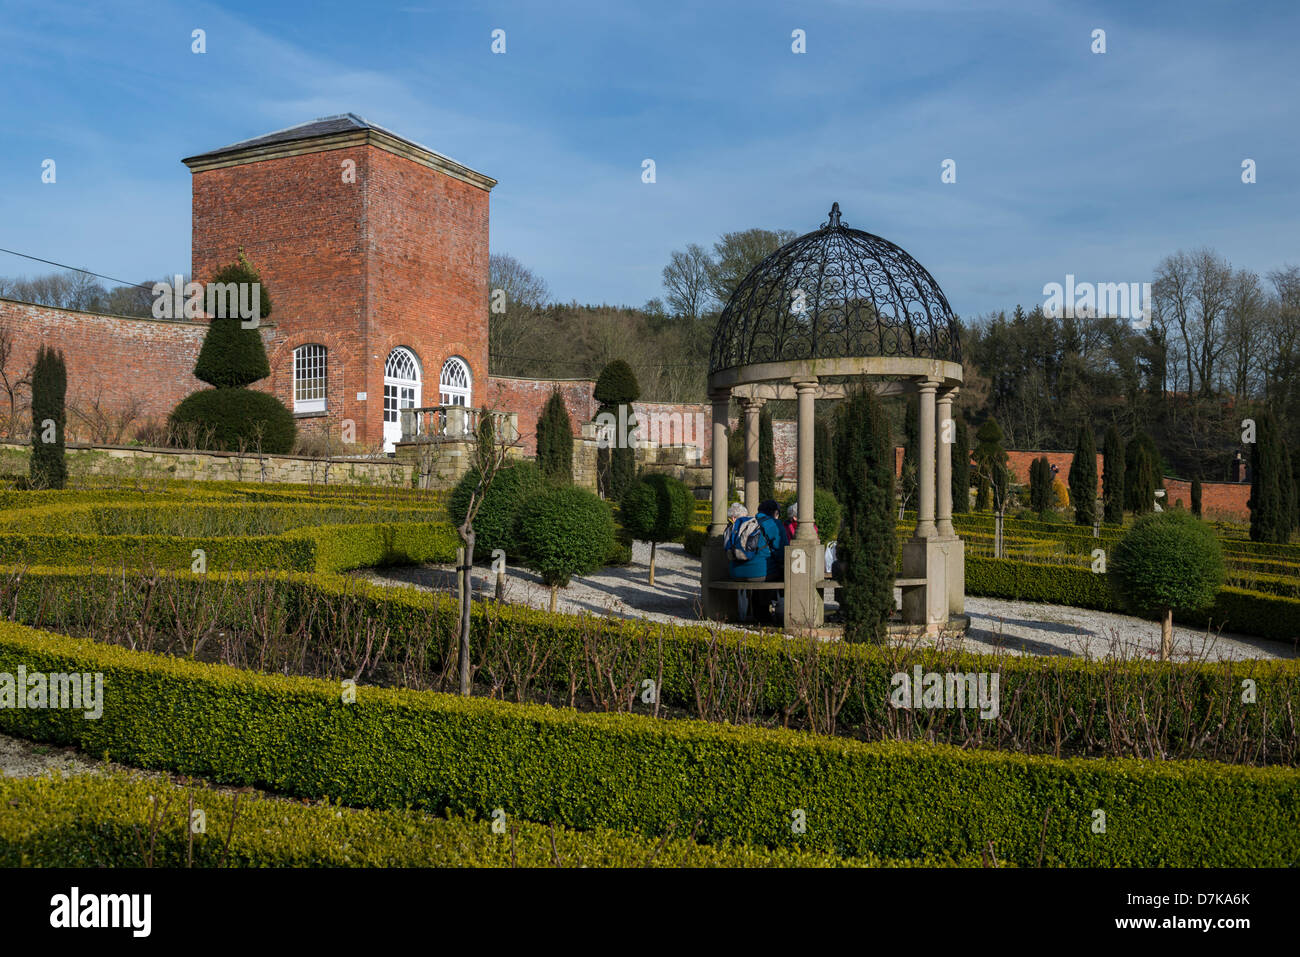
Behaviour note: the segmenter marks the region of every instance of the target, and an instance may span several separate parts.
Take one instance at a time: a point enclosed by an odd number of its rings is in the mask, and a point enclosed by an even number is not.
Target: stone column
[[[745,441],[744,488],[744,504],[748,515],[756,515],[759,504],[759,447],[760,413],[764,403],[763,399],[746,397],[741,399],[740,403],[744,416]]]
[[[813,379],[794,381],[797,394],[798,436],[797,481],[798,520],[796,539],[815,543],[817,539],[814,520],[815,483],[814,458],[814,431],[815,397],[819,380]]]
[[[708,534],[710,538],[722,535],[726,527],[727,495],[727,453],[728,443],[727,432],[730,398],[730,389],[710,390],[709,396],[712,406],[713,429],[711,461],[712,487],[712,514]]]
[[[937,400],[936,425],[939,435],[937,451],[938,459],[936,475],[938,505],[937,510],[937,532],[940,537],[950,538],[955,534],[952,519],[952,457],[955,440],[956,425],[952,417],[953,401],[959,389],[951,388],[939,392]]]
[[[712,620],[736,620],[738,616],[737,598],[739,594],[734,590],[721,590],[710,587],[712,583],[729,578],[729,564],[722,543],[727,521],[726,515],[728,494],[727,475],[727,434],[730,400],[730,389],[714,389],[709,392],[712,409],[713,425],[711,463],[712,491],[711,522],[708,529],[708,538],[701,554],[701,600],[705,618]]]
[[[935,464],[935,442],[936,392],[939,382],[935,379],[926,378],[919,382],[919,456],[917,480],[918,484],[918,519],[914,539],[933,538],[937,533],[935,522],[935,495],[936,487]]]

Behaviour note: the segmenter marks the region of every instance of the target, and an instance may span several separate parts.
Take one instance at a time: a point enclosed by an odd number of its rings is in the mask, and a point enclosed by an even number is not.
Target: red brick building
[[[487,325],[489,192],[497,181],[353,115],[347,114],[297,126],[184,159],[193,174],[193,277],[201,282],[243,252],[261,273],[273,297],[270,389],[301,417],[355,422],[355,442],[365,445],[400,437],[399,407],[449,403],[469,405],[484,401],[488,370]]]

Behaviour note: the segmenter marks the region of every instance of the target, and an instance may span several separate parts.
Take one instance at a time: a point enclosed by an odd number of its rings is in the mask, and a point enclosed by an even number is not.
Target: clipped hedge
[[[1000,858],[1017,863],[1078,866],[1284,866],[1300,861],[1300,771],[1289,768],[1248,768],[1201,762],[1057,759],[911,743],[867,744],[794,732],[620,715],[593,715],[531,705],[386,689],[358,688],[355,704],[343,703],[338,683],[254,673],[145,654],[0,622],[0,671],[104,673],[103,717],[88,721],[78,712],[49,709],[0,709],[0,727],[10,734],[75,746],[128,763],[363,807],[444,810],[486,816],[498,806],[514,817],[584,829],[607,827],[650,834],[695,832],[706,844],[723,841],[905,859],[976,854],[991,844]],[[1105,834],[1090,833],[1096,809],[1108,815]],[[790,822],[802,810],[807,831],[795,834]]]
[[[21,779],[0,778],[0,866],[89,867],[353,867],[759,867],[946,866],[953,862],[937,858],[905,862],[884,861],[872,856],[854,859],[795,848],[768,849],[726,842],[713,847],[682,837],[658,839],[606,829],[580,831],[506,819],[504,833],[494,833],[491,821],[462,817],[439,817],[417,811],[358,809],[329,805],[305,805],[254,792],[240,795],[237,806],[231,795],[205,788],[142,780],[119,773]],[[206,830],[190,839],[187,826],[191,806],[205,813]],[[142,849],[141,836],[154,838],[152,850]],[[155,799],[162,810],[151,820]]]
[[[1123,613],[1114,600],[1106,576],[1084,568],[1059,564],[1043,564],[967,556],[966,561],[966,594],[972,595],[1041,602]],[[1228,586],[1220,589],[1213,607],[1207,613],[1175,615],[1176,622],[1199,627],[1209,625],[1229,631],[1288,641],[1300,639],[1300,599]]]
[[[460,539],[446,521],[426,522],[334,525],[290,530],[280,535],[254,536],[194,537],[152,535],[0,534],[0,563],[15,565],[159,567],[173,569],[190,569],[195,561],[194,550],[202,550],[207,570],[282,570],[338,572],[364,566],[425,562],[446,563],[454,560]]]
[[[571,706],[585,698],[593,710],[659,712],[638,698],[645,678],[658,679],[662,705],[701,719],[763,725],[793,721],[801,728],[867,739],[945,740],[971,747],[1055,754],[1197,758],[1264,764],[1300,761],[1300,731],[1293,703],[1300,697],[1300,661],[1256,660],[1192,663],[1098,660],[1059,656],[978,655],[930,648],[857,646],[714,628],[565,615],[488,602],[473,606],[470,661],[480,683],[498,697]],[[0,578],[0,606],[23,623],[183,655],[216,631],[252,653],[221,659],[268,670],[391,683],[394,675],[415,686],[448,691],[456,689],[457,608],[450,596],[332,576],[141,574],[27,568]],[[997,721],[979,721],[960,709],[897,710],[889,706],[892,675],[919,667],[926,671],[998,674],[1001,705]],[[357,647],[352,658],[332,658],[304,673],[302,661],[362,630],[382,641],[379,653]],[[1242,702],[1243,681],[1256,685],[1256,701]],[[181,623],[172,614],[177,606],[187,610]]]

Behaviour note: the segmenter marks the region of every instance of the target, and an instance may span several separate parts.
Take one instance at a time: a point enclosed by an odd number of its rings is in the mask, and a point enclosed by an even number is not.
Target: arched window
[[[467,362],[457,355],[447,359],[442,368],[440,379],[440,405],[456,405],[468,407],[471,403],[471,373]]]
[[[327,382],[327,351],[325,346],[318,344],[307,344],[294,349],[294,412],[299,413],[309,413],[324,412],[326,408]]]
[[[383,431],[386,450],[391,451],[402,436],[400,414],[402,409],[419,407],[421,400],[421,374],[419,362],[414,353],[407,348],[399,346],[393,349],[386,361],[384,370]]]

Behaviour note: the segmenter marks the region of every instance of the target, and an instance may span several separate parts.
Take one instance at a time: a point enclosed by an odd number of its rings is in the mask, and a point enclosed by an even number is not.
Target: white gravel
[[[1118,614],[1062,606],[967,596],[966,607],[972,626],[963,639],[941,638],[942,644],[973,650],[1038,655],[1149,657],[1159,655],[1160,624]],[[560,591],[558,609],[566,614],[583,612],[672,623],[698,623],[700,561],[686,554],[680,544],[659,545],[657,552],[655,586],[648,585],[649,544],[636,542],[631,566],[603,568],[594,574],[577,579]],[[1297,658],[1294,644],[1228,633],[1208,634],[1203,630],[1175,626],[1174,651],[1175,660],[1209,659]],[[358,574],[378,583],[445,589],[454,580],[451,568],[442,565],[372,569]],[[503,597],[508,601],[544,608],[549,607],[550,591],[533,572],[510,565]],[[477,589],[493,594],[496,580],[486,568],[476,567],[473,574]]]

